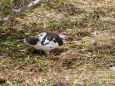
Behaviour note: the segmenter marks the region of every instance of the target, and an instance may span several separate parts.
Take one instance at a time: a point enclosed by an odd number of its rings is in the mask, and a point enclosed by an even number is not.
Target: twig
[[[28,9],[38,4],[42,3],[46,2],[45,3],[49,1],[50,0],[36,0],[34,1],[33,1],[27,5],[22,7],[18,9],[13,9],[12,7],[12,12],[13,10],[12,14],[9,15],[5,17],[0,19],[0,24],[5,22],[20,14],[22,12],[23,12]]]

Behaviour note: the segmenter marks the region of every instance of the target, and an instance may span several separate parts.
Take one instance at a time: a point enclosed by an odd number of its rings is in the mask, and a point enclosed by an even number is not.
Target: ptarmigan
[[[58,34],[49,32],[45,32],[38,34],[38,35],[26,38],[20,40],[16,40],[19,42],[23,42],[28,45],[33,47],[38,50],[42,50],[46,52],[48,55],[49,51],[50,51],[57,48],[63,44],[63,41],[67,34],[66,33],[62,33]]]

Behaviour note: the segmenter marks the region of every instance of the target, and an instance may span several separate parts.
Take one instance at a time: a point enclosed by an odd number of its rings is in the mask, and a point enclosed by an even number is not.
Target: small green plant
[[[99,59],[104,58],[104,55],[99,53],[97,54],[96,54],[95,58]]]

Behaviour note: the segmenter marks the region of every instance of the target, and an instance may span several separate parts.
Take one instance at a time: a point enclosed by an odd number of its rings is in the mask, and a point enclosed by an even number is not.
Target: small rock
[[[6,83],[6,80],[0,78],[0,84],[5,83]]]
[[[115,66],[111,67],[109,69],[113,71],[115,71]]]
[[[54,85],[55,86],[64,86],[66,85],[62,82],[59,82]]]

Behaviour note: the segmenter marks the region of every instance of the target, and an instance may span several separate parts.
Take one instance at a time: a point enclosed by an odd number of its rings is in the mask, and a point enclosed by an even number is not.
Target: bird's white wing
[[[39,42],[42,42],[43,38],[45,37],[47,33],[46,32],[42,32],[44,33],[41,33],[35,36],[36,37],[39,39]]]

